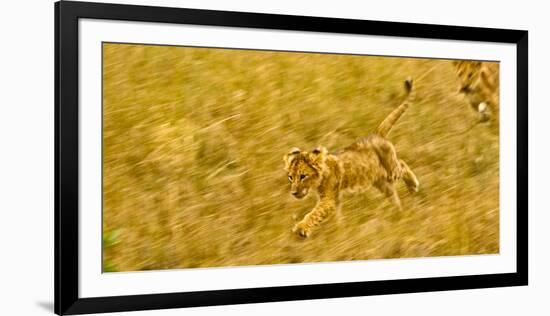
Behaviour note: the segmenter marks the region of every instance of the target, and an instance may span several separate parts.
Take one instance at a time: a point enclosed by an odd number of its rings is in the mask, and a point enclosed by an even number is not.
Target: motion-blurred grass
[[[372,259],[497,253],[499,249],[499,137],[481,125],[467,131],[476,118],[461,95],[457,94],[458,82],[450,61],[436,60],[195,48],[118,44],[103,44],[103,229],[103,271],[116,271]],[[411,166],[420,179],[421,191],[410,195],[401,183],[399,188],[404,210],[396,221],[390,203],[376,190],[344,197],[342,225],[336,226],[333,218],[318,229],[310,239],[301,242],[290,233],[296,217],[300,218],[315,205],[315,197],[299,201],[290,197],[288,180],[283,169],[282,157],[292,146],[308,149],[320,144],[336,151],[368,133],[401,101],[403,80],[408,76],[416,77],[417,102],[406,112],[390,135],[401,157]]]

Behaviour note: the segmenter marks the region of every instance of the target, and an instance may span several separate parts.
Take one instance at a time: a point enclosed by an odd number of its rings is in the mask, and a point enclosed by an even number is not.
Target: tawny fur
[[[373,134],[362,138],[337,153],[329,154],[325,147],[320,146],[309,152],[294,147],[283,158],[291,186],[291,194],[298,198],[303,198],[311,191],[316,191],[318,195],[318,201],[315,207],[300,221],[294,226],[293,231],[301,237],[308,237],[314,228],[319,225],[332,213],[339,209],[342,192],[348,191],[359,191],[373,186],[391,199],[397,208],[401,210],[401,203],[394,185],[396,181],[402,179],[411,191],[418,191],[419,184],[418,179],[406,163],[398,158],[394,145],[386,137],[399,118],[409,106],[414,96],[412,81],[407,80],[406,85],[408,96],[402,104],[391,112],[385,120],[381,123]]]
[[[452,61],[460,82],[459,92],[464,95],[472,108],[478,113],[480,122],[490,121],[494,125],[498,125],[499,107],[499,68],[498,64],[494,62],[464,61]]]

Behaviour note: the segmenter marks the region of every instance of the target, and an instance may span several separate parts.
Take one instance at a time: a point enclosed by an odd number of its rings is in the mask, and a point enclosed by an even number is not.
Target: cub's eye
[[[301,175],[300,176],[300,180],[304,180],[307,176],[308,175],[303,174]]]
[[[292,176],[288,176],[289,181],[292,181],[293,179],[293,177]]]

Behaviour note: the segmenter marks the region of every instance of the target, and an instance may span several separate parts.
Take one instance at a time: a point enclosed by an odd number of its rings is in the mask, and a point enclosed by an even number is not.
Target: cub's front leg
[[[337,201],[333,198],[326,197],[320,199],[315,207],[309,213],[305,215],[303,219],[295,225],[292,231],[302,238],[306,238],[309,237],[313,228],[321,224],[337,207]]]

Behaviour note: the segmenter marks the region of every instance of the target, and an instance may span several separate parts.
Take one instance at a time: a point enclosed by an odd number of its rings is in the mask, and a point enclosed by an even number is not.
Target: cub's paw
[[[406,179],[406,181],[407,187],[410,193],[417,193],[419,192],[420,184],[417,178],[415,177],[411,177],[410,179]]]
[[[302,223],[297,223],[292,230],[292,232],[296,234],[298,236],[305,239],[306,238],[310,236],[311,230],[308,228]]]
[[[478,106],[479,122],[482,123],[489,121],[491,117],[491,114],[488,107],[487,103],[483,102],[481,102]]]

